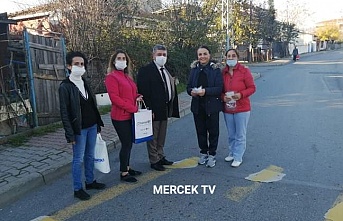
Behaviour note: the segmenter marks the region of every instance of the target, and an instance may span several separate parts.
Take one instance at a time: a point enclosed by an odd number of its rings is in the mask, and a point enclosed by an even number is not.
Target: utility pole
[[[230,4],[230,0],[222,0],[221,6],[222,18],[221,17],[222,25],[222,30],[225,31],[226,35],[225,33],[226,50],[228,50],[230,47],[230,33],[229,14]]]
[[[252,0],[250,0],[249,11],[249,30],[250,28],[249,35],[249,63],[253,62],[252,61],[253,54],[252,49],[252,37],[251,33],[252,25]]]

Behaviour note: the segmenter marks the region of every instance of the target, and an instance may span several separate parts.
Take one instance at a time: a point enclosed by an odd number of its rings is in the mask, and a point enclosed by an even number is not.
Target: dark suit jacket
[[[179,114],[178,97],[174,77],[168,72],[171,84],[172,93],[172,97],[170,103],[166,103],[165,99],[166,95],[164,84],[160,72],[153,61],[145,66],[139,69],[137,79],[138,92],[143,95],[143,99],[148,108],[153,111],[155,121],[167,120],[169,116],[179,118]]]

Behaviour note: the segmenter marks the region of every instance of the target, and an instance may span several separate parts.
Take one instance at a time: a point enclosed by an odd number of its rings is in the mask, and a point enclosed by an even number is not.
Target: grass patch
[[[24,144],[29,138],[30,137],[25,134],[19,134],[15,135],[12,135],[11,138],[8,139],[6,143],[12,146],[20,146]]]
[[[184,83],[179,83],[177,86],[177,90],[178,94],[182,93],[182,92],[186,91],[187,87],[188,86]]]
[[[60,122],[56,123],[55,123],[47,125],[33,129],[32,137],[33,136],[42,136],[48,134],[46,133],[50,133],[54,132],[63,127],[62,123]]]
[[[103,106],[99,106],[98,109],[100,113],[100,115],[106,114],[110,112],[111,110],[111,105],[105,105]]]
[[[19,146],[23,145],[32,137],[42,136],[56,131],[61,128],[62,128],[62,124],[61,122],[57,122],[57,123],[50,124],[48,125],[42,126],[32,129],[28,129],[28,130],[21,133],[15,134],[10,136],[7,141],[6,143],[12,146]]]

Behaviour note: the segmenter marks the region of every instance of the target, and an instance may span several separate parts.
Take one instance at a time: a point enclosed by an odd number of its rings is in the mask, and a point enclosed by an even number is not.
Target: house
[[[2,126],[0,129],[0,135],[4,136],[16,132],[19,127],[25,127],[29,128],[48,124],[59,120],[58,105],[56,93],[60,80],[65,78],[65,63],[64,59],[65,47],[61,33],[55,32],[55,27],[52,21],[53,12],[46,12],[46,6],[43,5],[7,15],[7,13],[0,15],[5,18],[1,19],[0,28],[4,34],[0,36],[7,41],[1,41],[0,46],[2,52],[0,57],[1,73],[0,85],[2,92],[0,100],[0,123]]]
[[[25,60],[18,61],[14,52],[10,52],[10,45],[12,44],[12,40],[9,36],[9,25],[15,25],[17,21],[8,18],[7,13],[1,13],[0,16],[0,62],[0,87],[1,91],[0,98],[0,136],[4,136],[15,133],[17,129],[17,124],[22,125],[26,124],[26,119],[22,116],[31,112],[30,104],[28,98],[23,90],[27,85],[25,85],[25,80],[19,76],[14,78],[13,71],[17,66],[18,70],[24,63],[25,65]],[[23,86],[18,89],[18,85]]]
[[[294,48],[295,45],[298,49],[299,54],[308,53],[314,52],[318,50],[318,44],[317,39],[315,35],[311,33],[302,32],[300,31],[296,40],[295,39],[295,43],[289,44],[289,51],[292,52]]]

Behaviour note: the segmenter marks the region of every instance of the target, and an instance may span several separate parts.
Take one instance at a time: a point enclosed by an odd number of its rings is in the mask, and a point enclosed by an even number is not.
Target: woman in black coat
[[[200,158],[198,162],[201,165],[206,164],[207,167],[214,167],[216,162],[215,157],[218,143],[219,133],[219,112],[222,111],[222,102],[220,98],[223,86],[223,82],[219,63],[212,62],[209,48],[206,46],[200,46],[197,51],[198,60],[192,63],[190,74],[187,86],[187,93],[192,96],[191,108],[194,118],[200,152]]]

